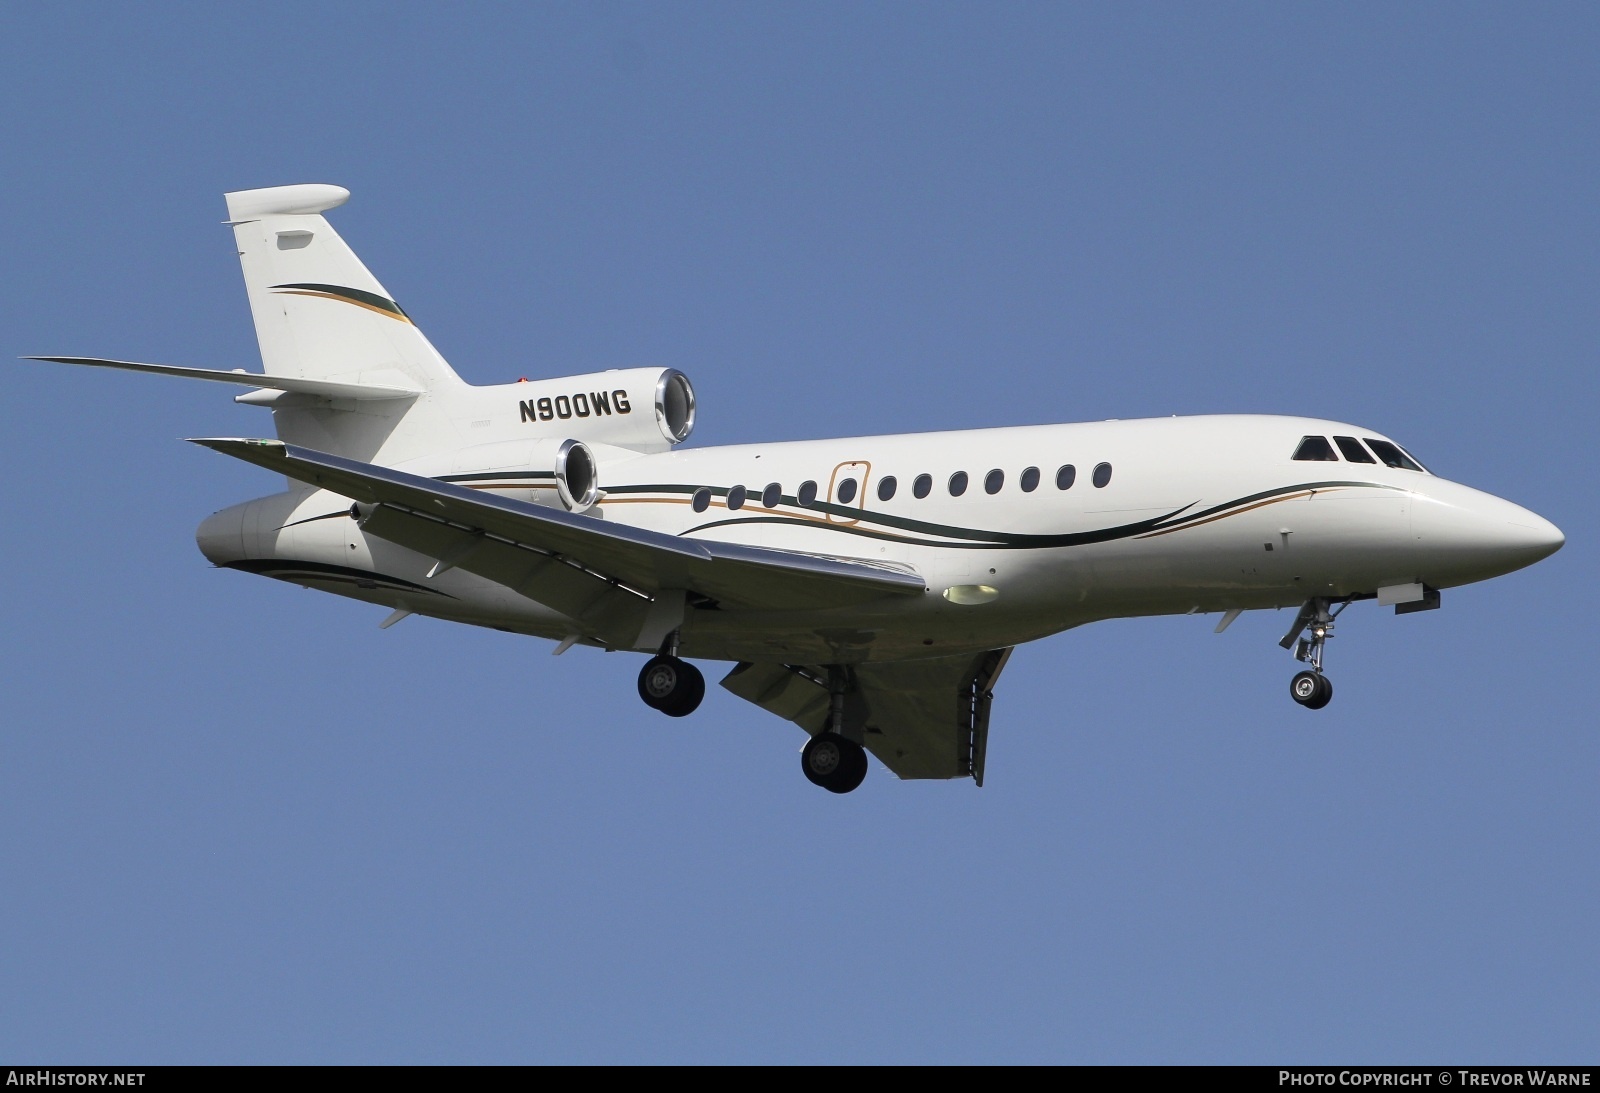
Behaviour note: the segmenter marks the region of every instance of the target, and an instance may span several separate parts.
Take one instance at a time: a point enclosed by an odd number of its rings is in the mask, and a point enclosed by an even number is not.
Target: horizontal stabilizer
[[[328,399],[385,400],[416,397],[422,392],[414,389],[252,373],[241,370],[229,371],[83,357],[49,356],[29,356],[22,359],[100,367],[229,383],[257,388],[271,389]]]

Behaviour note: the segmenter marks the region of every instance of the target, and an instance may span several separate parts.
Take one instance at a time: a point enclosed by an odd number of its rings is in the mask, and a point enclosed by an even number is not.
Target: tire
[[[802,770],[808,780],[820,787],[839,794],[851,792],[861,784],[867,772],[868,762],[864,748],[835,733],[825,732],[813,737],[802,751]]]
[[[1305,703],[1308,709],[1320,709],[1328,705],[1333,695],[1333,686],[1329,678],[1325,676],[1318,676],[1318,693]]]
[[[684,717],[694,712],[703,700],[706,687],[703,674],[693,665],[685,661],[679,660],[680,682],[677,690],[667,704],[661,707],[662,712],[672,717]]]
[[[1323,692],[1320,674],[1310,671],[1303,671],[1296,674],[1291,681],[1290,690],[1291,696],[1295,702],[1308,708],[1319,708],[1315,703]]]
[[[705,691],[704,677],[694,666],[678,658],[658,655],[646,662],[638,677],[638,693],[645,704],[670,716],[681,717],[693,712],[703,699]]]
[[[842,794],[851,792],[860,786],[867,775],[869,764],[866,748],[849,741],[847,752],[849,759],[846,765],[841,771],[834,785],[829,787],[833,792]]]

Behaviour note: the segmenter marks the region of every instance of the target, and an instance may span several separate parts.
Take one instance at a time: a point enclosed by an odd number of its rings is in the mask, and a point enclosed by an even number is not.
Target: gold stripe
[[[825,518],[808,514],[788,512],[781,509],[770,509],[759,506],[748,505],[736,510],[727,509],[726,502],[713,500],[706,509],[721,508],[728,511],[781,516],[800,521],[818,523],[828,523]],[[668,498],[614,498],[608,497],[602,499],[599,504],[649,504],[692,505],[692,499]]]
[[[275,289],[282,294],[291,294],[329,299],[363,308],[386,317],[411,324],[409,317],[380,307],[347,297],[325,292],[293,289]]]
[[[539,480],[533,483],[503,482],[499,481],[481,484],[466,482],[455,482],[450,484],[481,491],[496,489],[557,489],[554,480]]]
[[[1340,487],[1319,490],[1313,489],[1263,501],[1229,512],[1180,526],[1148,533],[1135,537],[1141,539],[1155,537],[1195,528],[1215,521],[1224,519],[1280,502],[1313,496],[1320,492],[1337,492]]]

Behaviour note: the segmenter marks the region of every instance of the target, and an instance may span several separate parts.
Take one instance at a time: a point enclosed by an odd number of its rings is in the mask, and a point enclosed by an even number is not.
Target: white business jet
[[[983,778],[992,691],[1014,646],[1100,619],[1195,612],[1221,612],[1220,632],[1244,610],[1289,607],[1299,610],[1282,643],[1306,666],[1290,682],[1293,700],[1315,710],[1332,697],[1322,658],[1337,615],[1352,602],[1373,599],[1402,613],[1439,607],[1441,589],[1509,573],[1551,555],[1565,540],[1553,524],[1509,502],[1434,476],[1399,443],[1368,427],[1293,416],[1207,416],[819,440],[683,450],[697,415],[691,383],[677,370],[641,368],[481,387],[463,382],[321,215],[350,196],[339,186],[301,185],[226,195],[263,360],[264,374],[69,357],[34,358],[216,381],[250,388],[234,401],[271,409],[278,439],[202,439],[194,442],[286,476],[294,488],[219,511],[200,524],[198,546],[212,563],[386,606],[385,628],[413,613],[551,639],[559,655],[575,645],[647,654],[637,687],[645,704],[674,718],[691,713],[704,697],[704,676],[684,658],[735,662],[721,685],[807,731],[801,768],[814,784],[841,794],[861,784],[870,752],[900,778]]]

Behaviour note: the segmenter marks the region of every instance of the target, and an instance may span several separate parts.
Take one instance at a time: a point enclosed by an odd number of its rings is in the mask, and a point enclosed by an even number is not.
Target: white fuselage
[[[1315,596],[1339,599],[1417,583],[1437,589],[1481,580],[1531,564],[1561,546],[1561,532],[1542,518],[1514,504],[1427,473],[1370,462],[1294,460],[1304,436],[1388,438],[1347,424],[1295,417],[1215,415],[730,446],[642,454],[595,444],[602,497],[589,514],[672,534],[870,561],[916,572],[928,593],[847,609],[752,614],[699,602],[682,630],[682,654],[713,659],[802,662],[915,658],[1009,646],[1094,620],[1127,616],[1296,606]],[[198,543],[212,561],[427,615],[553,638],[583,637],[572,620],[492,582],[457,569],[427,577],[436,560],[364,534],[345,500],[323,491],[297,490],[226,509],[201,525]],[[446,462],[422,473],[548,505],[559,504],[548,466],[513,466],[456,474]],[[1058,488],[1058,472],[1072,466],[1070,488]],[[954,496],[951,478],[965,473],[965,489]],[[813,483],[817,500],[805,504],[804,484]],[[1105,465],[1110,479],[1098,486],[1095,468]],[[762,498],[776,484],[776,504]]]

